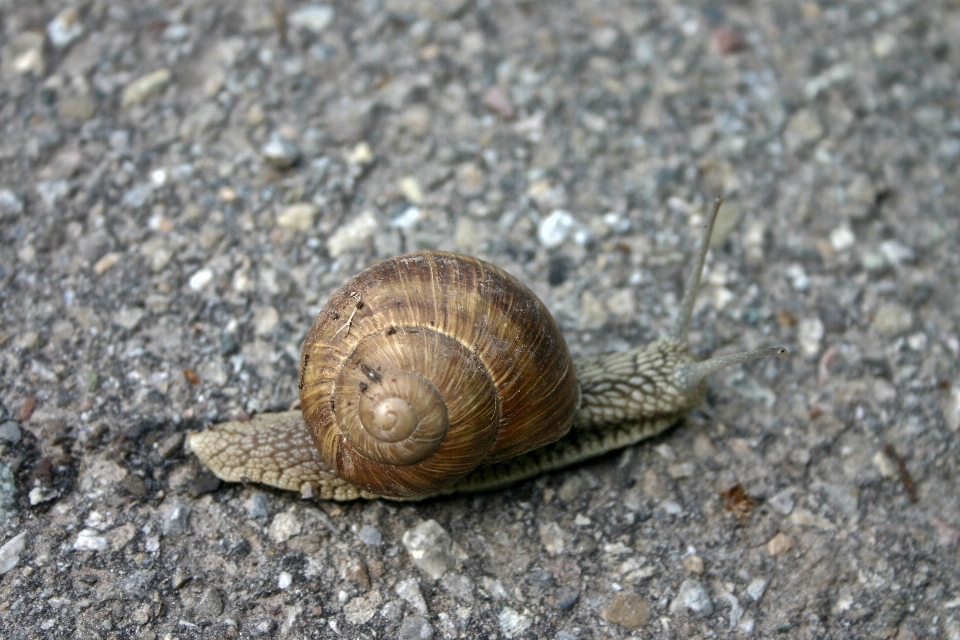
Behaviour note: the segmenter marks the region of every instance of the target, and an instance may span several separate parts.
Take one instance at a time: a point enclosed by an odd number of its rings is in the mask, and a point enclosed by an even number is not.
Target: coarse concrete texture
[[[11,638],[349,637],[354,638],[960,638],[960,303],[960,2],[953,0],[764,1],[588,0],[363,0],[322,4],[260,0],[0,1],[0,637]],[[576,357],[644,343],[669,326],[709,202],[727,196],[690,335],[699,355],[787,343],[793,354],[713,375],[707,406],[664,435],[624,451],[494,493],[416,502],[319,503],[264,487],[220,484],[183,448],[184,433],[223,420],[293,405],[300,344],[315,314],[339,283],[379,258],[427,247],[483,256],[528,283],[554,313]]]

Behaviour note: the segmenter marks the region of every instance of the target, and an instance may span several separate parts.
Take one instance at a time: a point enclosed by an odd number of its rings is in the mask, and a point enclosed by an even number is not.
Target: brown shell
[[[568,432],[579,403],[579,391],[571,359],[561,333],[543,303],[523,284],[493,265],[469,256],[429,251],[392,258],[363,270],[334,294],[317,317],[302,349],[299,383],[302,413],[321,455],[345,480],[370,493],[395,497],[413,497],[434,493],[455,483],[479,465],[499,461],[555,441]],[[367,428],[359,425],[360,416],[369,421]]]

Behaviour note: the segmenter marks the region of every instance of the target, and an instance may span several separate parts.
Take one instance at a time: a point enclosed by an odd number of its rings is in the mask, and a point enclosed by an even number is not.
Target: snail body
[[[662,432],[704,401],[707,374],[718,369],[768,355],[786,355],[785,348],[762,349],[698,362],[687,345],[688,328],[713,225],[721,200],[717,201],[708,222],[708,229],[687,284],[679,316],[665,337],[639,348],[574,361],[551,314],[531,290],[504,271],[476,258],[431,250],[388,259],[355,275],[325,304],[304,342],[299,369],[300,411],[257,415],[251,421],[226,423],[188,436],[189,447],[221,480],[258,482],[326,499],[346,500],[365,497],[416,499],[438,494],[493,489],[629,445]]]

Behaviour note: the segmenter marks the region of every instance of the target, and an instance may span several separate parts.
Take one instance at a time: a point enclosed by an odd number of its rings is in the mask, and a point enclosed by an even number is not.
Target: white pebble
[[[60,48],[65,47],[81,36],[84,30],[83,25],[79,22],[79,18],[77,10],[71,7],[63,10],[52,20],[47,24],[47,34],[53,47]]]
[[[841,252],[851,248],[854,244],[856,239],[854,234],[850,227],[843,225],[833,230],[830,234],[830,244],[836,251]]]
[[[303,28],[315,34],[321,33],[332,21],[335,15],[334,8],[324,5],[309,5],[292,12],[289,16],[288,21],[291,26]]]
[[[316,216],[319,212],[319,208],[315,204],[308,202],[302,202],[290,205],[277,215],[276,221],[278,226],[300,231],[309,231],[313,226]]]
[[[26,532],[22,532],[7,541],[0,549],[0,575],[7,573],[16,566],[19,561],[20,554],[25,550],[26,542]]]
[[[520,613],[509,607],[504,607],[498,615],[498,619],[503,633],[509,638],[513,638],[524,633],[532,624],[533,621],[531,617]]]
[[[891,265],[898,266],[902,263],[915,261],[916,257],[915,252],[910,248],[895,240],[888,240],[881,243],[880,247],[880,251]]]
[[[797,339],[801,349],[802,354],[806,357],[812,357],[818,354],[820,350],[821,342],[824,336],[824,326],[821,320],[817,317],[801,319],[798,324]]]
[[[423,217],[422,211],[416,207],[409,207],[400,214],[391,220],[390,225],[391,227],[406,230],[411,230]]]
[[[336,230],[331,236],[327,243],[328,250],[332,257],[338,257],[353,249],[361,246],[366,243],[376,230],[378,226],[377,220],[371,211],[365,211],[354,220]]]
[[[189,284],[190,288],[196,291],[199,291],[212,281],[214,275],[211,269],[205,268],[196,272],[189,280]]]
[[[301,533],[301,524],[294,514],[287,512],[283,512],[276,515],[269,526],[268,532],[268,536],[272,541],[277,543],[284,542]]]
[[[98,535],[97,531],[90,529],[84,529],[80,531],[74,544],[74,549],[82,551],[89,551],[102,552],[109,550],[109,544],[106,538]]]
[[[286,571],[282,571],[279,575],[277,585],[278,585],[278,589],[283,590],[289,587],[292,583],[292,575]]]
[[[746,590],[747,594],[752,600],[757,601],[763,596],[767,587],[767,580],[760,578],[756,578],[749,583]]]
[[[801,292],[807,291],[810,287],[810,279],[801,265],[797,264],[794,264],[787,267],[786,274],[789,279],[794,290]]]
[[[563,210],[557,209],[540,222],[538,229],[538,238],[541,244],[546,248],[553,248],[562,244],[569,235],[574,226],[575,222],[573,216],[568,212]]]

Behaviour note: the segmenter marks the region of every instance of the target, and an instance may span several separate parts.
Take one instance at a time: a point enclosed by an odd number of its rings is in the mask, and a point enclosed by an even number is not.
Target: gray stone
[[[358,538],[365,544],[372,546],[379,546],[382,541],[382,536],[379,530],[375,527],[371,525],[363,525],[358,534]]]
[[[422,616],[411,616],[404,619],[401,625],[398,635],[399,640],[430,640],[434,634],[434,628],[426,618]]]
[[[11,420],[0,423],[0,440],[12,444],[17,444],[21,439],[22,435],[18,422]]]
[[[177,536],[182,535],[186,532],[191,509],[189,505],[177,499],[173,499],[166,507],[163,513],[161,531],[164,536]]]
[[[26,549],[26,532],[24,531],[13,537],[3,544],[0,548],[0,575],[7,573],[15,567],[19,561],[20,554]]]
[[[434,579],[438,579],[455,564],[451,549],[452,541],[448,533],[434,520],[428,520],[413,528],[408,530],[403,534],[402,541],[415,565]]]
[[[713,614],[714,608],[711,598],[701,582],[693,579],[687,579],[682,582],[677,595],[671,603],[669,609],[671,613],[687,612],[695,617],[707,617]]]

